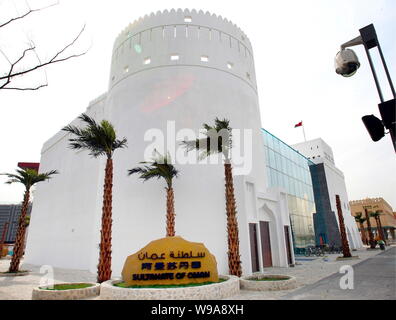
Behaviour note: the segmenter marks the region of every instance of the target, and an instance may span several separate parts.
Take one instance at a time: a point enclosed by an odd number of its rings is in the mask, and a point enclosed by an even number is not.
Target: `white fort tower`
[[[174,140],[184,140],[186,128],[198,135],[203,123],[212,123],[216,117],[229,119],[231,127],[242,130],[240,139],[236,136],[232,139],[244,141],[244,164],[234,164],[234,179],[243,274],[248,274],[269,265],[287,266],[294,261],[290,248],[291,237],[285,237],[285,226],[290,226],[285,193],[275,190],[267,191],[264,149],[260,131],[261,125],[252,47],[247,37],[237,26],[223,18],[207,13],[179,9],[152,14],[130,24],[115,40],[112,58],[108,92],[91,102],[85,112],[98,120],[107,119],[116,127],[118,138],[128,138],[128,148],[117,150],[114,156],[112,261],[113,276],[119,276],[126,257],[155,239],[165,237],[166,194],[164,180],[143,182],[136,176],[127,176],[127,170],[137,166],[155,139],[165,141],[165,148],[173,157],[184,150]],[[56,169],[61,173],[47,183],[41,183],[36,190],[30,228],[27,243],[25,263],[97,271],[105,158],[92,159],[86,151],[77,152],[68,148],[69,135],[61,130],[45,143],[42,149],[40,172]],[[228,274],[224,178],[223,164],[176,164],[181,176],[174,181],[176,222],[176,234],[190,241],[203,242],[217,258],[219,273]],[[81,125],[77,119],[72,124]],[[252,140],[246,130],[250,129]]]

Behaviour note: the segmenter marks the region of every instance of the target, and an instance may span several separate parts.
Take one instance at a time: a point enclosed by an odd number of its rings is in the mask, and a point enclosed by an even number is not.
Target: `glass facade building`
[[[261,128],[265,148],[266,164],[268,187],[276,187],[281,188],[287,193],[288,205],[290,215],[294,249],[296,254],[300,252],[299,248],[304,248],[309,245],[315,245],[315,237],[313,219],[313,215],[315,212],[315,203],[311,175],[309,166],[314,164],[314,163],[266,130]]]

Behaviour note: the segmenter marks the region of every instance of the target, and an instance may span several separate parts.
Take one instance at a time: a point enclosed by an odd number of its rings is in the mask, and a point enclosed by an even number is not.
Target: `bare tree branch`
[[[48,86],[48,83],[44,84],[42,84],[36,87],[32,88],[26,88],[12,87],[8,87],[0,88],[0,89],[7,90],[13,90],[28,91],[32,91],[40,89],[40,88]]]
[[[12,64],[12,63],[5,53],[4,53],[2,49],[0,47],[0,52],[9,63]]]
[[[59,4],[59,0],[58,2],[50,5],[46,7],[35,9],[30,9],[29,7],[29,11],[28,11],[24,14],[20,16],[13,18],[4,23],[0,24],[0,28],[1,28],[17,20],[23,19],[25,17],[32,13],[43,10],[48,8]]]
[[[34,9],[32,10],[32,9],[30,10],[26,13],[20,16],[13,18],[12,18],[8,21],[0,25],[0,29],[1,28],[7,25],[12,22],[23,18],[27,16],[33,12],[35,12],[40,10],[42,9]]]
[[[25,69],[21,71],[15,72],[14,71],[15,66],[24,59],[24,58],[29,51],[33,51],[36,54],[34,45],[24,50],[21,55],[15,62],[11,63],[10,68],[7,74],[3,76],[0,76],[0,81],[5,79],[5,82],[0,85],[0,89],[28,90],[36,90],[42,87],[47,86],[47,84],[31,88],[24,88],[6,87],[9,85],[13,78],[24,75],[44,67],[48,65],[53,64],[71,59],[77,57],[84,55],[89,51],[87,50],[81,53],[66,56],[62,58],[60,57],[66,50],[74,45],[84,31],[85,29],[85,24],[78,34],[71,42],[66,45],[53,56],[48,60],[43,62],[38,58],[39,63],[34,66]]]
[[[75,43],[81,35],[85,29],[85,26],[87,25],[84,25],[80,32],[79,32],[77,36],[72,42],[67,45],[61,50],[50,60],[52,62],[53,61],[61,54]]]

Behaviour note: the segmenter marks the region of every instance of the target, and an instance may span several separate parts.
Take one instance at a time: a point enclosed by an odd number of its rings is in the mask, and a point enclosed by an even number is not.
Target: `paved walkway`
[[[359,259],[344,261],[338,261],[335,259],[341,255],[339,254],[332,254],[325,257],[316,258],[314,257],[307,258],[303,257],[296,257],[297,265],[293,268],[284,268],[274,267],[265,269],[265,273],[270,274],[277,274],[288,275],[296,277],[298,288],[292,290],[274,291],[255,291],[241,290],[239,295],[227,298],[231,300],[278,300],[289,294],[296,292],[304,287],[312,285],[323,279],[335,274],[340,276],[344,275],[339,273],[341,266],[348,265],[354,266],[383,252],[379,250],[368,250],[364,248],[357,251],[352,251],[352,255],[359,256]],[[387,247],[385,252],[389,252],[396,249],[395,247]],[[376,266],[373,270],[381,270],[382,266]],[[374,264],[379,260],[375,260]],[[355,283],[360,279],[356,279]]]
[[[30,300],[32,295],[33,288],[39,286],[43,280],[43,277],[49,276],[47,268],[39,266],[26,264],[22,264],[19,270],[27,270],[31,271],[28,276],[6,277],[0,277],[0,300]],[[72,282],[96,282],[96,276],[88,271],[54,268],[53,273],[55,283]],[[10,259],[0,259],[0,272],[7,271],[10,263]]]
[[[333,300],[337,299],[344,300],[396,300],[396,247],[393,248],[366,260],[353,266],[353,275],[352,288],[340,289],[340,283],[349,283],[345,281],[345,274],[340,273],[336,273],[313,284],[302,288],[292,293],[282,297],[282,299],[305,300]]]
[[[239,295],[229,298],[230,300],[247,299],[256,300],[281,299],[292,293],[300,294],[299,291],[302,287],[309,286],[336,273],[338,276],[342,276],[339,272],[341,266],[346,265],[355,265],[365,260],[367,265],[366,269],[356,272],[355,288],[359,288],[356,284],[362,278],[365,282],[368,275],[363,272],[374,274],[379,273],[379,270],[388,270],[396,267],[393,259],[393,265],[387,265],[392,261],[381,257],[389,256],[394,258],[396,248],[390,249],[389,246],[383,256],[379,250],[370,251],[365,249],[352,252],[354,255],[358,255],[360,259],[356,260],[344,261],[336,261],[338,254],[327,255],[327,257],[313,258],[308,259],[304,257],[297,258],[297,263],[295,267],[291,268],[267,268],[264,273],[273,274],[282,274],[296,276],[299,288],[292,290],[283,291],[261,292],[242,290]],[[13,277],[0,277],[0,300],[15,299],[31,299],[32,289],[38,286],[43,277],[48,272],[43,269],[40,271],[40,266],[23,264],[21,270],[29,270],[33,271],[27,276]],[[54,269],[54,275],[55,283],[68,282],[95,282],[97,276],[87,271],[55,268]],[[7,271],[10,261],[9,259],[0,259],[0,271]],[[393,281],[390,277],[389,279],[382,282],[381,286],[386,286],[387,281]],[[373,260],[366,260],[373,257],[377,257]],[[290,296],[289,299],[294,299],[298,296],[294,297]],[[389,291],[393,288],[390,286]],[[325,291],[325,287],[321,287]]]

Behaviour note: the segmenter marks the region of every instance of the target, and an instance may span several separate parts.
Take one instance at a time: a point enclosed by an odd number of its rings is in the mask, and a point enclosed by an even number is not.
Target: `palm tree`
[[[356,222],[360,224],[359,225],[361,232],[363,244],[364,242],[367,246],[368,243],[364,227],[364,225],[363,225],[366,220],[366,218],[362,217],[362,212],[358,212],[357,214],[356,212],[355,218],[354,216]]]
[[[197,139],[193,141],[183,141],[184,146],[186,147],[187,151],[196,150],[200,151],[200,159],[215,154],[222,154],[224,161],[225,185],[226,212],[227,218],[228,248],[228,259],[229,271],[231,275],[241,276],[242,272],[239,249],[239,240],[236,204],[234,192],[232,169],[230,154],[232,147],[232,129],[229,124],[230,120],[216,118],[214,121],[214,125],[202,124],[205,130],[204,133],[207,137],[202,139]]]
[[[375,219],[377,226],[378,234],[381,240],[385,241],[383,232],[382,225],[380,218],[381,214],[382,216],[382,212],[381,210],[377,210],[374,212],[370,212],[370,217],[373,217]]]
[[[100,156],[107,156],[105,171],[103,199],[102,214],[101,237],[97,281],[100,283],[111,279],[111,253],[112,225],[112,203],[113,169],[113,162],[112,158],[115,150],[128,146],[126,137],[121,140],[117,139],[115,130],[112,124],[106,120],[102,120],[99,124],[92,118],[85,114],[83,114],[78,118],[83,121],[87,126],[82,129],[72,125],[69,125],[61,129],[76,136],[77,137],[69,139],[69,147],[76,150],[85,149],[90,151],[90,155],[96,158]]]
[[[175,220],[174,197],[174,193],[172,185],[173,178],[178,178],[178,171],[171,162],[170,155],[163,156],[156,150],[156,156],[152,162],[139,162],[145,166],[138,167],[128,170],[128,176],[136,173],[141,175],[138,177],[146,181],[152,178],[158,178],[156,179],[164,178],[167,184],[166,191],[167,195],[166,210],[167,211],[166,218],[166,237],[171,237],[175,236]]]
[[[25,189],[24,198],[22,203],[21,214],[19,219],[15,243],[13,251],[14,251],[11,261],[9,269],[10,273],[18,272],[19,270],[20,261],[23,256],[25,245],[25,237],[27,225],[27,213],[29,204],[30,192],[31,187],[35,185],[36,183],[48,180],[52,177],[51,176],[58,173],[55,169],[51,171],[43,173],[39,173],[33,169],[28,168],[24,169],[16,169],[17,174],[5,173],[0,175],[5,175],[10,179],[5,183],[9,184],[16,183],[20,183],[24,185]]]
[[[373,249],[376,247],[376,242],[375,242],[371,226],[371,224],[368,209],[372,207],[370,206],[364,206],[366,222],[367,222],[367,230],[369,238],[368,243],[369,241],[370,248]]]
[[[342,245],[343,257],[346,258],[352,257],[347,237],[345,225],[342,210],[341,203],[339,195],[335,195],[336,199],[336,205],[337,209],[340,232],[341,240]]]

